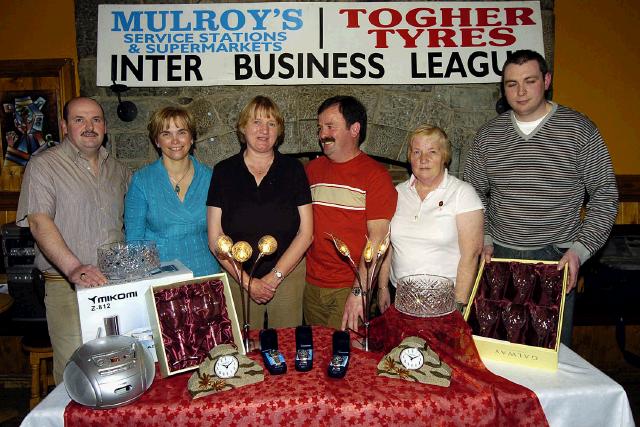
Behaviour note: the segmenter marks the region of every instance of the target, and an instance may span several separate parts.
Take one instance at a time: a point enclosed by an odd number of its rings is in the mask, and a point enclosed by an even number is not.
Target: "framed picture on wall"
[[[0,62],[0,192],[16,192],[20,190],[24,169],[30,157],[35,153],[58,143],[62,137],[61,122],[64,103],[76,94],[76,80],[73,59],[43,59],[41,60],[4,60]],[[0,209],[10,210],[10,206],[0,206]],[[10,197],[2,197],[6,199],[15,199]]]
[[[8,91],[0,92],[0,135],[2,142],[2,169],[15,166],[20,167],[25,167],[31,156],[59,143],[60,139],[59,128],[59,118],[57,102],[57,93],[53,90],[34,90],[32,91]]]

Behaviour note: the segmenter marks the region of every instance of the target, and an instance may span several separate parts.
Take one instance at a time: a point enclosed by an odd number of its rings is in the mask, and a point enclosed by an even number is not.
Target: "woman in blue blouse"
[[[133,175],[125,201],[125,232],[127,240],[151,240],[156,241],[161,261],[170,261],[176,258],[193,271],[195,277],[219,272],[220,268],[216,259],[211,253],[208,246],[206,212],[206,200],[213,169],[200,163],[191,155],[196,134],[194,119],[189,112],[181,108],[167,107],[153,114],[148,125],[149,136],[161,155],[157,161],[139,170]]]

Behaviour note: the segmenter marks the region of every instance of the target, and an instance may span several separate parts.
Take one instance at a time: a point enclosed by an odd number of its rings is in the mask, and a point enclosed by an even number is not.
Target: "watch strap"
[[[278,281],[282,281],[284,278],[284,273],[279,270],[278,269],[274,267],[272,270],[275,276]]]

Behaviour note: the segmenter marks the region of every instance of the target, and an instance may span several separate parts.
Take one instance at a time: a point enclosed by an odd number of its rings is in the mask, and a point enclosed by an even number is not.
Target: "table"
[[[620,385],[563,344],[561,344],[559,351],[559,363],[558,370],[554,372],[530,368],[526,368],[510,364],[485,360],[485,364],[489,370],[514,382],[522,385],[534,391],[542,406],[550,426],[580,426],[584,427],[591,426],[635,426],[626,391]]]
[[[538,397],[548,420],[551,426],[634,426],[633,420],[627,397],[623,388],[565,346],[561,346],[559,356],[560,362],[558,371],[552,372],[495,362],[486,362],[487,367],[493,372],[534,391]],[[60,385],[24,419],[22,426],[33,427],[61,426],[64,424],[64,410],[70,400],[63,385]],[[108,425],[108,415],[103,411],[102,425]],[[327,366],[320,362],[313,370],[324,370]],[[306,375],[294,371],[286,375]],[[388,424],[394,424],[392,419]],[[237,404],[243,405],[244,401]]]

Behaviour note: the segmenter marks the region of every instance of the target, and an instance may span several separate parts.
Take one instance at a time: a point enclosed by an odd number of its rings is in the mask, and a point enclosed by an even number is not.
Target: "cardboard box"
[[[240,353],[244,355],[244,349],[242,343],[242,336],[226,272],[213,275],[198,277],[191,280],[168,284],[151,286],[146,293],[146,299],[156,351],[162,377],[165,377],[187,371],[196,369],[215,345],[226,343],[235,345]],[[208,283],[222,301],[215,301],[222,304],[217,315],[217,320],[206,323],[195,301],[197,297],[191,297],[182,295],[193,295],[198,286]],[[173,300],[177,301],[172,309],[186,307],[180,314],[185,317],[181,319],[168,318],[176,325],[163,329],[163,321],[168,322],[165,313],[165,320],[161,319],[163,310],[170,311],[158,305],[167,304]],[[184,346],[186,359],[179,360],[174,362],[175,342],[181,341],[177,329],[182,329],[181,333],[184,341],[189,345]],[[200,359],[186,360],[194,356],[192,346],[197,346]],[[208,324],[221,335],[214,332],[207,336]],[[224,330],[227,335],[224,336],[219,327],[223,322],[227,325]],[[218,340],[209,343],[210,336],[218,336]],[[204,326],[196,328],[194,323],[199,323]],[[219,286],[220,281],[222,285],[221,293]]]
[[[105,319],[118,315],[119,334],[133,336],[141,340],[150,351],[156,361],[157,361],[150,327],[151,323],[148,315],[145,294],[149,286],[172,283],[193,278],[193,273],[177,260],[162,263],[160,271],[147,277],[132,281],[110,284],[104,286],[91,288],[77,288],[77,294],[83,343],[95,339],[98,335],[105,336]]]
[[[558,306],[558,319],[555,342],[552,348],[547,348],[510,342],[506,340],[485,337],[479,335],[478,323],[472,321],[475,315],[476,299],[480,298],[479,294],[483,278],[485,264],[482,260],[464,317],[470,324],[474,332],[473,338],[479,353],[482,359],[488,359],[517,364],[524,366],[552,370],[557,370],[558,362],[558,350],[560,343],[565,296],[568,273],[568,266],[566,266],[561,274],[562,280],[562,289]],[[557,262],[549,261],[506,259],[492,258],[491,263],[504,263],[515,262],[529,264],[536,264],[557,265]],[[510,298],[506,295],[503,300],[508,303]]]

